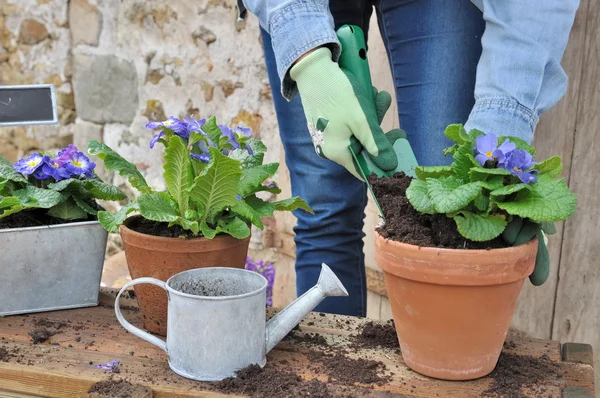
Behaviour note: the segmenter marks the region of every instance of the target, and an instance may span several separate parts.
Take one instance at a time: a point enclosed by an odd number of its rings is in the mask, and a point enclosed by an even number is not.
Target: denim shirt
[[[516,136],[531,143],[540,115],[556,104],[566,93],[567,77],[560,63],[565,50],[580,0],[470,0],[482,11],[486,26],[482,39],[482,52],[477,69],[475,92],[475,104],[465,126],[467,130],[475,128],[485,131],[504,131],[506,135]],[[289,100],[297,94],[297,87],[289,75],[290,68],[301,55],[314,48],[325,45],[331,49],[335,62],[339,57],[341,48],[335,32],[333,19],[329,11],[328,0],[243,0],[244,6],[257,17],[261,25],[271,36],[273,48],[276,57],[278,73],[282,83],[282,95]]]

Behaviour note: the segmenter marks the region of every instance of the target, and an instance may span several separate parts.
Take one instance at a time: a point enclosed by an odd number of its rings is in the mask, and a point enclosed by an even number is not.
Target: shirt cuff
[[[464,127],[468,132],[472,129],[477,129],[487,133],[492,133],[498,136],[511,136],[523,139],[529,144],[533,143],[534,136],[534,132],[539,120],[538,116],[531,110],[512,98],[503,98],[485,98],[477,99],[474,106]]]
[[[277,68],[281,83],[281,93],[289,102],[298,92],[296,84],[289,75],[289,71],[293,63],[304,54],[310,50],[325,45],[331,50],[333,62],[337,62],[341,52],[341,47],[334,29],[333,19],[327,7],[316,4],[311,1],[296,2],[278,11],[272,18],[270,22],[270,32],[272,40],[272,44],[277,64]]]

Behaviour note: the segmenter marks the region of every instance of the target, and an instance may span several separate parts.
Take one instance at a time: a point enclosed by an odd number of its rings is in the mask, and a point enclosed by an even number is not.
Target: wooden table
[[[404,365],[398,349],[393,347],[358,347],[356,336],[370,320],[348,317],[311,313],[290,336],[286,337],[268,356],[268,363],[264,371],[271,372],[267,380],[278,379],[280,373],[288,376],[282,383],[293,373],[301,378],[293,383],[318,386],[320,391],[328,391],[330,397],[476,397],[487,396],[484,392],[495,386],[501,395],[489,393],[488,396],[594,398],[594,375],[591,346],[581,344],[565,344],[561,347],[558,342],[510,336],[505,345],[504,358],[521,363],[531,363],[541,369],[542,376],[540,380],[527,376],[525,368],[519,370],[528,382],[521,388],[519,382],[511,388],[499,386],[501,368],[489,377],[467,382],[449,382],[431,379],[413,372]],[[63,398],[86,397],[88,389],[96,382],[109,379],[125,379],[132,383],[145,385],[152,389],[155,397],[221,397],[244,396],[220,392],[214,383],[200,383],[180,377],[169,370],[166,353],[125,331],[117,322],[112,306],[116,291],[103,290],[99,307],[0,318],[0,351],[9,352],[7,362],[0,361],[0,397],[29,397],[34,396]],[[134,298],[123,298],[121,306],[129,306],[123,312],[133,324],[141,325],[140,315]],[[29,332],[41,325],[55,333],[45,343],[33,344]],[[346,374],[337,373],[342,363],[355,368],[366,367],[364,371],[358,372],[361,383]],[[120,372],[114,373],[93,366],[118,359]],[[280,392],[276,397],[299,396],[300,392],[288,391],[287,395]],[[311,397],[329,396],[312,392]],[[369,371],[375,375],[369,381]],[[268,397],[257,392],[257,396]]]

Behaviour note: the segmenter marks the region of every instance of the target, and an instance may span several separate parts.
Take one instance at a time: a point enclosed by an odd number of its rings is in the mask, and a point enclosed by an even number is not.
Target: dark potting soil
[[[347,357],[338,353],[332,354],[322,354],[320,361],[323,363],[325,372],[327,373],[330,379],[345,384],[352,384],[356,383],[369,384],[382,384],[388,382],[388,377],[384,377],[380,376],[380,372],[385,369],[385,365],[381,362],[362,358],[356,359]],[[317,359],[313,357],[312,360]]]
[[[249,395],[250,397],[263,398],[275,397],[280,398],[305,397],[324,398],[331,398],[333,397],[325,384],[316,379],[309,381],[304,380],[294,373],[266,368],[262,369],[257,365],[251,365],[235,373],[238,376],[225,379],[215,384],[216,389],[225,393],[240,394]]]
[[[500,237],[486,242],[473,242],[466,239],[459,234],[454,220],[443,214],[437,214],[431,215],[418,213],[412,206],[406,197],[405,193],[412,179],[403,173],[397,173],[393,176],[388,178],[379,178],[374,175],[367,177],[374,193],[381,207],[386,220],[385,224],[376,230],[385,238],[422,247],[435,247],[457,249],[486,249],[507,247]]]
[[[353,335],[354,345],[360,348],[380,348],[399,349],[400,347],[393,319],[384,324],[377,323],[370,321],[363,326],[358,335],[354,336]]]
[[[9,360],[12,356],[6,348],[2,347],[0,347],[0,362],[8,362]]]
[[[91,215],[84,219],[66,220],[53,217],[47,215],[46,210],[40,209],[22,211],[8,216],[4,218],[0,219],[0,229],[18,228],[42,226],[54,225],[96,220],[96,217]]]
[[[93,397],[128,398],[148,398],[152,397],[152,391],[147,387],[139,385],[134,385],[125,380],[105,380],[96,383],[89,388],[88,392],[88,396]]]
[[[538,358],[503,353],[500,357],[497,365],[495,369],[490,375],[493,381],[489,389],[483,392],[483,397],[521,398],[525,398],[531,395],[526,395],[525,390],[534,388],[536,393],[546,397],[545,391],[542,385],[547,385],[555,382],[562,377],[559,365],[549,359],[547,355],[543,355]]]
[[[31,337],[34,344],[37,344],[46,342],[53,334],[43,327],[32,330],[28,333]]]
[[[202,236],[201,234],[195,235],[190,231],[185,230],[177,225],[169,227],[167,223],[152,221],[139,217],[130,221],[127,225],[129,228],[137,232],[144,234],[161,237],[176,238],[189,239],[198,238]]]

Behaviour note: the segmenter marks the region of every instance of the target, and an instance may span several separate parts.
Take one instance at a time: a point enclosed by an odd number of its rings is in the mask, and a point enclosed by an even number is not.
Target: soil
[[[42,226],[63,224],[70,223],[88,221],[96,221],[96,216],[88,215],[87,219],[67,220],[52,217],[47,215],[47,210],[43,209],[35,209],[33,210],[28,210],[19,212],[0,219],[0,229],[18,228]]]
[[[412,178],[400,172],[389,178],[379,178],[374,175],[368,177],[369,182],[385,216],[385,224],[376,229],[384,238],[423,247],[434,247],[456,249],[487,249],[507,247],[501,238],[497,238],[491,241],[483,242],[475,242],[467,240],[459,234],[454,220],[443,214],[435,214],[431,215],[418,213],[409,202],[405,194],[406,190],[410,184]]]
[[[45,328],[41,327],[33,330],[28,333],[31,337],[34,344],[37,344],[46,342],[53,334]]]
[[[360,330],[359,334],[353,337],[354,345],[360,348],[380,348],[399,349],[400,347],[393,319],[389,321],[385,324],[376,323],[371,321],[365,324],[363,328]]]
[[[495,369],[490,375],[493,381],[489,389],[483,392],[483,397],[525,398],[531,395],[524,392],[536,388],[535,392],[544,396],[545,390],[542,386],[550,383],[562,377],[559,365],[549,359],[547,355],[543,355],[538,358],[503,353],[500,357],[497,365]]]
[[[0,362],[8,362],[9,360],[12,356],[5,347],[0,347]]]
[[[385,366],[382,362],[361,358],[357,359],[353,359],[337,353],[332,355],[328,354],[324,354],[321,361],[325,367],[325,371],[328,375],[330,379],[345,384],[363,383],[364,384],[383,384],[389,381],[388,377],[383,377],[379,375],[380,371],[385,370]]]
[[[194,235],[191,231],[185,230],[177,225],[169,227],[168,223],[151,221],[140,217],[137,217],[128,222],[127,227],[135,231],[143,234],[161,237],[189,239],[198,238],[202,237],[202,234]]]
[[[147,387],[139,385],[134,385],[125,380],[106,380],[95,383],[88,391],[88,396],[91,397],[124,398],[148,398],[153,396],[152,390]]]
[[[257,365],[251,365],[237,372],[235,377],[225,379],[215,384],[217,390],[225,393],[240,394],[248,395],[253,398],[277,397],[282,398],[303,397],[326,398],[331,398],[334,396],[328,390],[327,385],[316,379],[309,381],[305,381],[295,374],[287,371],[278,371],[267,367],[262,369]]]
[[[315,346],[330,347],[326,340],[322,335],[314,333],[306,333],[302,335],[297,334],[293,329],[286,337],[287,338],[292,339],[297,342],[304,343],[310,345]]]

